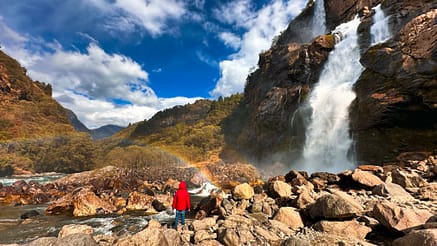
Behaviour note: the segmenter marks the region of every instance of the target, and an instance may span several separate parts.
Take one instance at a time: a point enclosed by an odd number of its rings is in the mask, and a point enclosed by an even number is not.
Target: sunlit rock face
[[[309,112],[305,105],[312,91],[318,82],[322,70],[335,45],[335,36],[329,33],[337,26],[353,19],[357,14],[362,22],[357,30],[360,49],[359,61],[363,68],[353,87],[356,97],[349,107],[350,135],[353,142],[349,152],[354,154],[355,163],[379,163],[392,160],[402,151],[431,151],[435,150],[437,116],[435,108],[437,99],[436,86],[436,35],[435,14],[431,10],[437,8],[437,3],[430,1],[370,1],[349,0],[345,1],[325,0],[326,34],[316,37],[309,37],[310,24],[304,25],[304,21],[311,24],[314,11],[314,4],[309,4],[308,8],[289,25],[272,48],[260,54],[258,69],[248,76],[245,91],[245,97],[239,109],[232,117],[239,120],[239,124],[232,124],[234,136],[227,136],[227,143],[230,143],[252,161],[269,166],[275,163],[280,163],[287,168],[292,168],[300,158],[305,140]],[[379,41],[372,40],[371,27],[375,25],[375,14],[377,5],[388,18],[390,35]]]

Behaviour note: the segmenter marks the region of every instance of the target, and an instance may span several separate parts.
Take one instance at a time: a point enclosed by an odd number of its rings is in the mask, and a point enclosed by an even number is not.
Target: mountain
[[[226,142],[232,145],[254,163],[272,163],[276,161],[284,163],[292,163],[301,158],[307,133],[306,129],[313,115],[309,106],[309,99],[336,44],[343,38],[341,32],[333,32],[334,28],[353,19],[358,14],[361,22],[357,29],[362,71],[352,88],[356,96],[349,108],[350,131],[353,141],[352,149],[358,161],[364,163],[379,163],[393,161],[400,152],[411,151],[437,152],[437,48],[436,1],[354,0],[324,0],[326,19],[326,34],[310,37],[315,10],[314,2],[310,3],[300,16],[293,20],[270,49],[260,54],[257,70],[248,76],[243,99],[237,110],[231,114],[241,124],[234,124],[233,134],[225,135]],[[390,40],[372,46],[370,28],[373,23],[374,9],[378,4],[389,17],[389,28],[392,34]],[[354,61],[344,60],[349,63]]]
[[[113,125],[107,125],[94,129],[89,129],[79,120],[74,112],[68,109],[66,109],[68,114],[68,117],[70,122],[77,131],[84,132],[90,134],[91,136],[94,140],[98,140],[109,137],[123,129],[124,128],[119,126]]]
[[[26,71],[17,61],[0,51],[0,141],[8,141],[20,139],[26,139],[62,135],[74,135],[75,131],[69,122],[66,110],[57,102],[51,96],[51,85],[37,81],[33,81],[27,76]]]

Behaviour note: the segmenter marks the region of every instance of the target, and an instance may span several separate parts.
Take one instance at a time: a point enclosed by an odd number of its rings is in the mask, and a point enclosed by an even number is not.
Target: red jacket
[[[179,189],[176,192],[173,198],[172,208],[178,210],[189,210],[190,208],[190,198],[189,194],[187,190],[186,183],[185,181],[181,181],[179,185]]]

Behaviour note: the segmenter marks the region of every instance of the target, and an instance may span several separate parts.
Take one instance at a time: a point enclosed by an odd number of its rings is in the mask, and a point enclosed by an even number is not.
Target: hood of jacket
[[[186,182],[185,181],[181,181],[179,185],[179,190],[186,190],[187,188]]]

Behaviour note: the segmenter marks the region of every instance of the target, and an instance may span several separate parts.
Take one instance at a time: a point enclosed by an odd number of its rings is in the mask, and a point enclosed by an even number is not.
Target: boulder
[[[361,224],[355,220],[349,221],[319,221],[312,227],[317,230],[325,233],[339,235],[347,237],[352,237],[361,240],[365,240],[366,235],[373,229]]]
[[[437,229],[425,229],[423,230],[414,230],[409,233],[406,235],[393,241],[393,246],[436,246],[437,244]]]
[[[426,186],[419,188],[418,193],[417,191],[418,197],[418,198],[422,200],[426,200],[437,201],[437,183],[431,183]]]
[[[372,188],[380,184],[384,183],[380,178],[370,172],[366,171],[363,171],[359,169],[355,169],[353,173],[352,174],[352,178],[353,180],[366,188]]]
[[[233,193],[233,197],[238,200],[245,199],[249,200],[250,199],[254,196],[254,189],[248,183],[245,183],[238,185],[234,188]]]
[[[393,170],[392,171],[391,175],[392,179],[392,182],[400,185],[404,188],[413,188],[422,187],[427,185],[427,183],[420,175],[413,171],[402,170],[398,168]]]
[[[259,226],[255,226],[254,232],[258,235],[260,236],[266,241],[267,245],[279,245],[280,241],[281,243],[281,238],[277,235],[270,231],[263,228]]]
[[[73,213],[74,216],[89,216],[99,214],[107,214],[112,213],[116,211],[116,207],[110,203],[105,201],[101,199],[97,196],[91,190],[87,189],[82,189],[74,196],[73,200],[73,204],[74,208]]]
[[[205,240],[217,239],[217,234],[212,232],[208,230],[199,230],[195,232],[194,237],[194,242],[197,243],[201,242]]]
[[[193,220],[193,221],[191,225],[192,227],[195,232],[201,230],[207,230],[216,225],[217,217],[218,216],[213,216],[215,217],[209,217],[199,220]]]
[[[295,234],[295,231],[291,229],[290,228],[288,225],[280,221],[276,220],[272,219],[274,220],[269,220],[269,222],[271,226],[272,230],[276,230],[281,232],[288,236],[291,236]]]
[[[45,211],[46,214],[49,215],[68,214],[71,214],[74,208],[73,203],[73,196],[71,193],[67,193],[66,195],[62,197],[48,205]]]
[[[291,190],[291,186],[285,182],[278,180],[270,184],[269,191],[270,196],[274,198],[280,197],[281,198],[287,198],[291,196],[292,194]]]
[[[43,246],[52,245],[56,242],[57,238],[55,237],[41,237],[26,244],[26,246]]]
[[[69,224],[71,225],[65,225],[63,226],[58,234],[58,238],[62,238],[72,234],[76,234],[76,233],[92,235],[94,231],[94,230],[91,226],[85,225]]]
[[[294,229],[296,229],[304,226],[302,219],[299,212],[295,209],[291,207],[281,207],[276,214],[273,219],[281,222],[285,224]]]
[[[61,238],[58,238],[53,244],[53,246],[76,246],[80,245],[87,246],[98,246],[98,245],[91,235],[87,234],[77,233],[73,234],[71,234]]]
[[[229,228],[224,230],[219,234],[219,238],[218,240],[225,245],[234,246],[242,245],[243,243],[236,231],[235,229]]]
[[[147,210],[151,208],[152,207],[152,203],[155,198],[152,196],[151,196],[134,191],[135,192],[130,193],[129,196],[126,208],[129,210]]]
[[[315,203],[308,206],[307,209],[309,214],[311,218],[319,218],[317,217],[337,219],[342,218],[355,217],[363,212],[362,206],[352,197],[343,192],[336,191],[335,193],[325,195],[317,199]]]
[[[396,205],[396,204],[389,202],[385,201],[383,202],[379,202],[374,206],[373,211],[373,217],[377,219],[382,225],[391,230],[396,231],[403,232],[408,231],[417,227],[421,226],[427,222],[433,215],[428,210],[403,208]]]
[[[372,192],[374,195],[378,195],[386,197],[390,197],[393,201],[394,200],[401,202],[413,201],[415,199],[408,192],[399,185],[398,184],[390,183],[386,183],[375,186]]]

